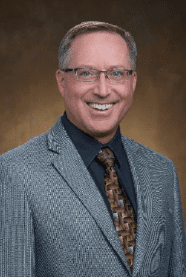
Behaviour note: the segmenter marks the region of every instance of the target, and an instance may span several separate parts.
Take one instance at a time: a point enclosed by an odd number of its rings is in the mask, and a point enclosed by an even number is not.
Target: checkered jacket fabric
[[[131,273],[112,220],[99,191],[82,160],[60,120],[47,132],[33,139],[27,143],[2,155],[0,159],[0,277],[81,277],[85,276],[94,277],[130,277]],[[122,135],[122,142],[128,158],[133,179],[137,200],[137,220],[138,226],[136,238],[136,247],[132,277],[186,277],[186,249],[184,228],[178,180],[175,168],[171,160]]]

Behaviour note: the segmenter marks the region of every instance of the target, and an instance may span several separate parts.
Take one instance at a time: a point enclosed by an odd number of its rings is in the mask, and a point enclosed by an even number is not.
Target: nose
[[[104,73],[100,73],[100,75],[98,79],[95,83],[96,85],[95,90],[95,94],[96,94],[100,97],[104,98],[108,96],[110,94],[110,90],[109,81],[107,77]]]

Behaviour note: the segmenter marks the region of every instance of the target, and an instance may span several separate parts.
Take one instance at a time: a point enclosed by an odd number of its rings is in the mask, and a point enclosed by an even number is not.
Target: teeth
[[[101,110],[105,110],[110,108],[114,105],[112,104],[106,104],[102,105],[94,104],[89,104],[89,106],[95,109]]]

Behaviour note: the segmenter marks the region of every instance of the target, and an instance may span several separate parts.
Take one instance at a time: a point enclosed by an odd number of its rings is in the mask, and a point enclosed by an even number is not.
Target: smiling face
[[[119,124],[129,109],[131,105],[136,84],[137,77],[135,72],[130,75],[127,81],[123,83],[117,83],[111,82],[106,78],[104,73],[100,73],[100,78],[93,82],[82,82],[77,80],[73,71],[66,73],[58,69],[56,75],[59,89],[64,99],[66,113],[69,120],[77,127],[81,130],[90,135],[102,143],[106,143],[112,139],[116,132]],[[106,32],[95,32],[97,33],[82,34],[75,38],[72,45],[71,55],[68,68],[80,68],[84,67],[93,68],[100,70],[106,70],[112,68],[118,68],[131,69],[131,63],[128,54],[128,50],[126,42],[120,35]],[[97,108],[108,108],[104,110],[100,110]],[[106,104],[110,106],[99,106]]]

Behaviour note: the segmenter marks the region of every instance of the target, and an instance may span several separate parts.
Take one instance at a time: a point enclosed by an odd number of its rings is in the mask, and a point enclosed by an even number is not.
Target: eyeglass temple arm
[[[74,71],[76,74],[76,71],[80,68],[76,68],[72,69],[67,68],[65,69],[60,69],[63,71],[67,72]]]
[[[132,74],[134,70],[127,70],[130,76]]]
[[[73,69],[61,69],[62,71],[69,72],[75,70]]]

